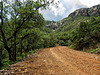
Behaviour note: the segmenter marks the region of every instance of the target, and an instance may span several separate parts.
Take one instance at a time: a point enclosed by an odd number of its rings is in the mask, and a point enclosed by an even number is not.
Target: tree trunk
[[[9,60],[10,60],[14,62],[15,61],[13,52],[12,52],[10,48],[7,47],[9,46],[5,46],[5,48],[8,52],[9,56]]]
[[[12,56],[13,58],[11,51],[11,49],[7,48],[6,48],[8,52],[9,56],[9,60],[13,61]]]
[[[16,34],[14,37],[14,53],[13,56],[14,54],[13,58],[15,63],[16,59]]]
[[[16,57],[14,53],[10,51],[9,53],[8,51],[9,55],[9,60],[13,61],[14,63],[16,61]],[[13,54],[12,55],[12,53],[13,53]]]
[[[1,15],[1,24],[0,29],[3,41],[4,45],[4,48],[8,51],[9,55],[9,60],[13,61],[11,51],[12,50],[8,47],[6,38],[3,30],[2,27],[4,25],[3,14],[3,0],[1,0],[1,13],[0,11]]]
[[[13,61],[11,52],[9,52],[9,60]]]
[[[21,57],[22,55],[22,40],[21,42]]]

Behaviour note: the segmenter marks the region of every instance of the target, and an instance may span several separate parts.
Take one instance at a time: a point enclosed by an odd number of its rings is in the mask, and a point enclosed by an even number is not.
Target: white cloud
[[[52,12],[54,12],[55,16],[60,15],[62,16],[65,12],[66,9],[61,2],[57,5],[59,6],[54,6],[50,5],[49,7]]]
[[[86,7],[91,7],[95,5],[100,4],[100,0],[54,0],[55,2],[54,3],[58,3],[58,7],[54,6],[54,5],[50,5],[50,8],[46,10],[40,10],[40,13],[43,14],[44,17],[46,20],[55,20],[57,21],[62,19],[68,16],[72,12],[75,11],[76,9],[79,9],[79,8],[86,8]],[[36,0],[34,0],[35,2]],[[9,0],[12,1],[12,0]],[[20,1],[23,1],[23,0]],[[58,2],[58,1],[60,1]],[[59,3],[59,2],[61,2]],[[24,0],[25,1],[25,0]],[[48,1],[48,0],[47,0]],[[50,9],[50,10],[49,9]]]
[[[71,12],[79,8],[86,7],[87,7],[87,6],[83,4],[78,0],[62,0],[62,2],[64,6],[65,8],[66,6],[66,10],[70,12]]]
[[[59,8],[57,8],[54,6],[50,6],[51,10],[45,10],[41,13],[44,15],[45,19],[51,20],[51,18],[54,20],[60,20],[68,16],[69,14],[77,9],[81,8],[85,8],[90,7],[95,5],[100,4],[100,0],[60,0],[61,3],[58,4]],[[59,0],[55,0],[56,2]]]
[[[94,5],[100,4],[100,0],[79,0],[81,3],[87,5],[88,7],[92,7]]]
[[[60,19],[63,15],[64,18],[66,12],[66,8],[64,7],[62,2],[59,1],[61,0],[55,0],[53,5],[52,3],[49,7],[49,9],[45,10],[40,10],[40,13],[44,15],[43,16],[48,20],[50,19],[51,20],[58,20],[58,16]],[[56,4],[57,2],[57,6]]]

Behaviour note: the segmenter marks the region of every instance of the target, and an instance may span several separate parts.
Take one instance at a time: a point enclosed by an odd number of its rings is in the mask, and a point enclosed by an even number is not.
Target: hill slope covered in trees
[[[90,8],[85,8],[79,9],[71,13],[68,17],[63,19],[63,20],[57,22],[61,24],[63,24],[55,30],[52,34],[53,35],[55,35],[57,40],[58,40],[57,43],[59,43],[61,45],[66,45],[70,47],[71,48],[72,48],[85,51],[97,53],[100,53],[100,34],[99,36],[100,32],[100,10],[99,12],[100,5],[95,5],[97,6],[94,6]],[[85,13],[86,14],[90,13],[88,12],[82,10],[86,10],[84,9],[88,9],[88,11],[92,10],[91,11],[95,9],[95,11],[93,12],[91,12],[91,15],[87,16],[89,15],[82,15]],[[92,13],[93,13],[95,14],[92,15]],[[77,15],[75,14],[76,12],[77,14]],[[81,14],[82,12],[83,14]]]

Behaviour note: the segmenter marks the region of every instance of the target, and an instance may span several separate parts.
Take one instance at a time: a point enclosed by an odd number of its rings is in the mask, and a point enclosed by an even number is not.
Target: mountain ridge
[[[52,21],[49,24],[46,25],[47,28],[50,28],[54,30],[55,30],[63,25],[64,25],[69,22],[70,20],[73,20],[72,22],[74,21],[74,19],[78,19],[79,20],[79,18],[78,17],[81,17],[82,18],[83,17],[84,19],[83,21],[86,21],[89,20],[90,17],[92,16],[100,16],[100,4],[99,5],[96,5],[89,8],[81,8],[81,9],[78,9],[76,10],[75,11],[69,14],[69,16],[57,22],[52,22]],[[86,18],[85,17],[86,17]],[[86,20],[85,20],[86,19]],[[80,22],[81,22],[81,21]]]
[[[71,15],[70,13],[68,17],[79,16],[100,16],[100,4],[98,5],[96,5],[89,8],[84,8],[78,9],[71,13]]]

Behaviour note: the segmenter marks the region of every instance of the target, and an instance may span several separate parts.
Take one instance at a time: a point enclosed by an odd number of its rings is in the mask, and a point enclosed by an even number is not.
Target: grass
[[[95,48],[97,49],[93,49],[86,51],[90,53],[100,54],[100,48]]]

